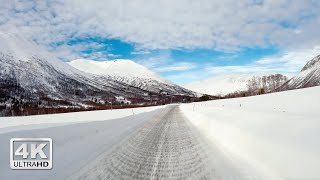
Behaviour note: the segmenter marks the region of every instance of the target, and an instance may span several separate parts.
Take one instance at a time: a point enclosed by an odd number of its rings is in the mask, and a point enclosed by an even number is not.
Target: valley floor
[[[221,100],[187,104],[109,111],[86,112],[25,117],[0,118],[0,167],[1,171],[0,179],[96,179],[100,178],[123,179],[211,179],[233,180],[237,179],[260,180],[293,179],[297,180],[320,179],[320,142],[318,138],[320,134],[320,114],[317,101],[320,97],[320,87],[311,88],[252,97]],[[49,137],[53,139],[53,170],[11,170],[9,164],[9,140],[14,137]]]

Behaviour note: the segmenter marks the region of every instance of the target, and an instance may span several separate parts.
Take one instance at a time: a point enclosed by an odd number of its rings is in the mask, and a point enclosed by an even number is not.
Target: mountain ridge
[[[103,77],[120,83],[124,83],[134,87],[138,88],[155,93],[160,92],[166,92],[174,95],[174,91],[178,91],[182,93],[182,95],[186,94],[191,91],[188,90],[176,85],[169,81],[161,77],[155,73],[143,66],[134,62],[134,61],[126,59],[120,59],[104,61],[97,61],[86,59],[76,59],[67,63],[81,71]]]
[[[311,87],[320,85],[320,55],[318,55],[306,63],[306,64],[302,69],[299,74],[295,76],[288,81],[276,90],[279,91],[281,91],[297,89]]]

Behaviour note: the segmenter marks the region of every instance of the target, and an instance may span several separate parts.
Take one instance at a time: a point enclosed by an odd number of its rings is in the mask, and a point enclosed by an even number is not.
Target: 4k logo
[[[52,169],[52,139],[50,138],[12,138],[10,142],[10,165],[11,169]]]

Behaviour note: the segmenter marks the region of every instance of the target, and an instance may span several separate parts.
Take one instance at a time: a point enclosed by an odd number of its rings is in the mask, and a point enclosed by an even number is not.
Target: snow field
[[[284,92],[252,97],[220,100],[181,105],[181,109],[193,125],[213,143],[218,144],[224,149],[234,155],[258,167],[264,171],[274,174],[284,179],[320,179],[320,141],[316,139],[320,136],[320,113],[318,103],[316,100],[320,98],[320,87],[304,89]]]

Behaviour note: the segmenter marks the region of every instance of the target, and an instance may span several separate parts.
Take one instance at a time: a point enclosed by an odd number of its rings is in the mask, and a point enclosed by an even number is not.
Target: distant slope
[[[319,86],[320,84],[320,55],[318,55],[307,63],[303,68],[299,74],[291,79],[286,83],[279,88],[278,90],[280,91],[296,89],[310,87],[315,86]]]
[[[77,59],[69,62],[70,65],[82,71],[104,77],[112,80],[118,82],[127,84],[131,86],[136,87],[148,91],[156,93],[160,92],[172,94],[177,95],[189,95],[194,93],[177,85],[176,85],[169,81],[161,77],[155,73],[151,71],[145,67],[134,62],[130,60],[119,59],[110,61],[97,61],[85,59]]]
[[[185,85],[184,87],[199,93],[214,95],[219,95],[223,96],[238,91],[244,91],[248,89],[247,85],[249,81],[250,80],[254,77],[260,77],[272,75],[273,73],[264,74],[260,73],[261,74],[232,74],[222,75],[211,78],[205,80],[193,82]]]

